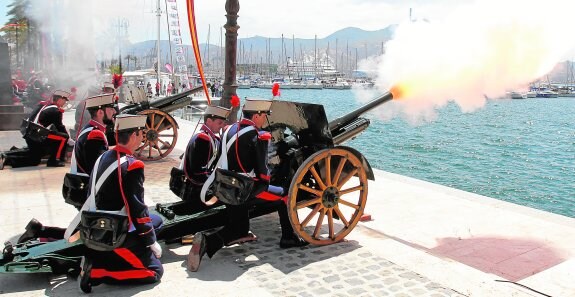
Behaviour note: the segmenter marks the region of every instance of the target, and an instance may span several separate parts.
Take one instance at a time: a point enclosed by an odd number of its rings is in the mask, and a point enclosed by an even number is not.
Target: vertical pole
[[[224,82],[223,86],[224,90],[222,97],[220,101],[220,106],[231,107],[231,100],[232,96],[236,95],[236,91],[237,87],[236,78],[237,41],[238,31],[239,27],[237,23],[238,14],[240,7],[238,0],[227,0],[225,5],[227,22],[224,26],[226,32],[225,36],[226,36],[225,50],[226,54],[225,59],[225,65]],[[228,120],[234,123],[237,119],[237,113],[238,109],[234,108]]]
[[[168,31],[169,53],[170,61],[171,66],[172,64],[171,83],[173,83],[175,82],[175,66],[173,61],[173,57],[171,37],[170,25],[168,11],[167,1],[165,2],[166,20]]]
[[[160,69],[161,71],[160,54],[160,25],[161,17],[160,0],[157,0],[157,50],[157,83],[160,83],[160,78],[161,74]],[[153,87],[155,91],[155,86],[153,86]]]

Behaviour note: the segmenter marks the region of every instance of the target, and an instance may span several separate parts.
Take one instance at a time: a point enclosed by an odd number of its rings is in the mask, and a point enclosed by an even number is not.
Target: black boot
[[[294,233],[290,235],[282,235],[282,237],[280,241],[280,248],[284,248],[300,247],[307,246],[309,243],[303,239],[298,236],[298,235]]]
[[[47,163],[47,167],[64,167],[65,165],[65,163],[61,161],[53,160],[48,160]]]
[[[18,244],[37,238],[43,227],[43,225],[37,220],[33,218],[29,222],[25,228],[26,231],[22,234],[18,240]]]
[[[79,288],[82,292],[86,293],[90,293],[92,290],[92,284],[90,278],[91,276],[92,262],[90,258],[86,256],[85,255],[82,259],[81,270],[80,274],[78,278],[78,282]]]

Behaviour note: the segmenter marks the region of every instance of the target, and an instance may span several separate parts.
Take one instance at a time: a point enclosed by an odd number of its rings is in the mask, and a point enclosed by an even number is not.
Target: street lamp
[[[236,84],[237,39],[239,26],[237,23],[238,14],[240,7],[238,0],[227,0],[225,5],[227,22],[224,26],[226,33],[225,54],[226,52],[225,61],[223,92],[220,105],[226,107],[231,107],[231,100],[232,96],[236,95],[237,83]],[[230,122],[235,122],[237,119],[237,108],[234,107],[229,119]]]

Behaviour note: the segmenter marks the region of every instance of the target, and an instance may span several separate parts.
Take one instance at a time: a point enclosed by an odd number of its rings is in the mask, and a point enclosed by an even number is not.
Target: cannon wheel
[[[147,161],[150,160],[158,160],[167,156],[174,149],[178,136],[177,125],[174,119],[168,114],[160,110],[154,109],[150,109],[148,110],[144,110],[138,113],[140,115],[146,115],[148,118],[146,123],[145,136],[140,147],[136,150],[135,155],[138,159]]]
[[[356,225],[363,213],[367,199],[368,187],[366,172],[359,158],[349,151],[341,148],[332,148],[318,151],[312,155],[300,166],[291,182],[288,199],[288,211],[291,223],[295,232],[301,237],[310,243],[317,245],[326,245],[341,241]]]

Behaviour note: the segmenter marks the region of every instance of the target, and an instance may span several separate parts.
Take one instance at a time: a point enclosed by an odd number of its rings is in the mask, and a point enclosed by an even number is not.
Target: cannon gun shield
[[[326,245],[341,241],[351,232],[363,214],[368,194],[368,176],[362,160],[351,150],[343,146],[320,150],[306,159],[294,175],[290,186],[287,204],[291,223],[295,232],[305,240],[316,245]]]

